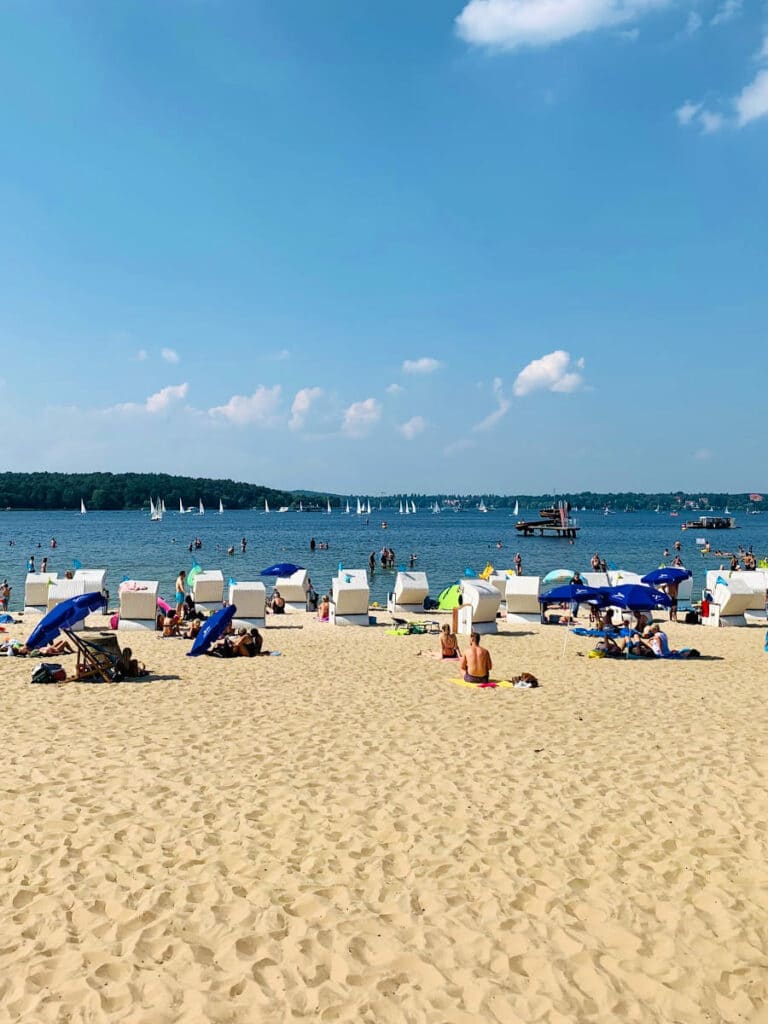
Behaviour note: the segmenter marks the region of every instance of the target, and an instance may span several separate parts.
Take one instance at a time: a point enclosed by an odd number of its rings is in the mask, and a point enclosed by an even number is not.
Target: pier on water
[[[559,501],[556,507],[547,508],[539,510],[540,520],[521,520],[515,524],[515,529],[520,536],[532,536],[537,535],[541,537],[548,536],[572,539],[576,538],[579,528],[575,521],[570,515],[571,503],[564,501]]]

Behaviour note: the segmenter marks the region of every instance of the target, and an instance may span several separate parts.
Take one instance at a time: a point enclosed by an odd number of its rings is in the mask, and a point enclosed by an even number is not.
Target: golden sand
[[[768,716],[765,697],[768,663],[761,630],[671,626],[671,644],[697,647],[718,660],[615,662],[585,658],[590,642],[553,627],[508,627],[487,642],[502,678],[527,669],[542,681],[540,690],[469,690],[451,683],[455,668],[417,655],[438,645],[433,636],[393,637],[380,628],[332,628],[299,613],[266,630],[267,646],[283,651],[280,659],[186,659],[187,642],[142,634],[119,634],[156,673],[150,681],[109,685],[31,686],[32,659],[0,658],[3,728],[0,749],[0,1022],[278,1022],[299,1020],[455,1024],[482,1022],[768,1022]]]

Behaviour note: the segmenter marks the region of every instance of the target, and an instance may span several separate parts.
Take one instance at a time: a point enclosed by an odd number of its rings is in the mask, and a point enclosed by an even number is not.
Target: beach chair
[[[197,573],[192,588],[192,595],[196,608],[202,609],[206,611],[215,611],[221,608],[223,604],[224,582],[222,570],[207,570]]]
[[[51,583],[48,589],[47,611],[50,611],[63,601],[87,593],[85,579],[75,579],[59,578]],[[81,631],[84,627],[84,619],[71,626],[72,630]]]
[[[541,609],[539,601],[540,585],[540,580],[538,576],[512,576],[506,578],[505,592],[506,606],[506,618],[507,622],[519,623],[524,622],[539,622],[541,617]]]
[[[24,605],[24,612],[30,613],[45,614],[48,609],[49,586],[57,581],[58,573],[28,573],[25,580]]]
[[[421,613],[424,609],[424,602],[429,592],[427,577],[425,572],[418,571],[399,571],[396,576],[393,591],[388,597],[387,604],[388,611],[392,614],[403,613]]]
[[[285,611],[306,611],[306,582],[309,574],[306,569],[299,569],[289,576],[276,578],[274,588],[278,591],[285,601]]]
[[[708,614],[702,617],[702,624],[710,626],[746,626],[747,622],[745,613],[749,610],[758,610],[753,607],[757,602],[756,595],[744,578],[744,573],[726,573],[722,572],[707,573],[707,588],[712,595],[712,600],[709,604]],[[714,584],[710,586],[710,575],[714,575]],[[765,596],[761,603],[765,608]]]
[[[265,615],[266,593],[265,585],[260,582],[240,582],[230,584],[228,595],[228,603],[235,606],[237,610],[236,615],[232,622],[233,627],[238,628],[264,627],[266,623]]]
[[[459,585],[462,602],[458,612],[457,632],[467,635],[473,631],[482,634],[498,633],[497,616],[501,601],[501,595],[494,585],[484,580],[473,578],[471,579],[462,579]]]
[[[159,581],[130,580],[122,582],[119,589],[119,607],[118,630],[137,630],[154,631],[156,627],[156,621],[158,608],[157,604],[159,588]]]
[[[61,630],[76,650],[76,663],[75,674],[67,681],[99,681],[107,683],[119,682],[123,675],[122,653],[116,637],[113,633],[101,633],[97,639],[84,639],[69,629]]]
[[[369,601],[369,584],[366,570],[342,570],[340,574],[332,580],[331,595],[329,614],[329,623],[333,625],[353,625],[368,626],[370,621],[368,609]]]

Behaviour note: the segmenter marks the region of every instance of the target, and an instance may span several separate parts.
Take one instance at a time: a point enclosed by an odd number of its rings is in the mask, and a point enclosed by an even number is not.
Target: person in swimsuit
[[[480,635],[476,632],[472,632],[470,636],[470,649],[462,656],[460,666],[464,674],[464,681],[479,683],[488,682],[490,672],[492,668],[492,660],[489,652],[484,648],[480,646]]]
[[[446,623],[441,627],[440,642],[441,648],[440,653],[431,651],[429,652],[419,652],[427,657],[439,660],[457,660],[460,656],[460,652],[456,636],[451,631],[450,625]]]
[[[182,569],[176,579],[175,589],[176,612],[180,619],[182,615],[185,597],[186,585],[186,571]]]

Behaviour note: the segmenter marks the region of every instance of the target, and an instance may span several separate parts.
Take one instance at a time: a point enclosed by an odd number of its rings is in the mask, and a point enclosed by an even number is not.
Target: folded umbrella
[[[236,605],[228,605],[211,615],[203,624],[195,639],[191,648],[187,655],[195,657],[204,654],[215,640],[219,639],[230,624],[236,612]]]

